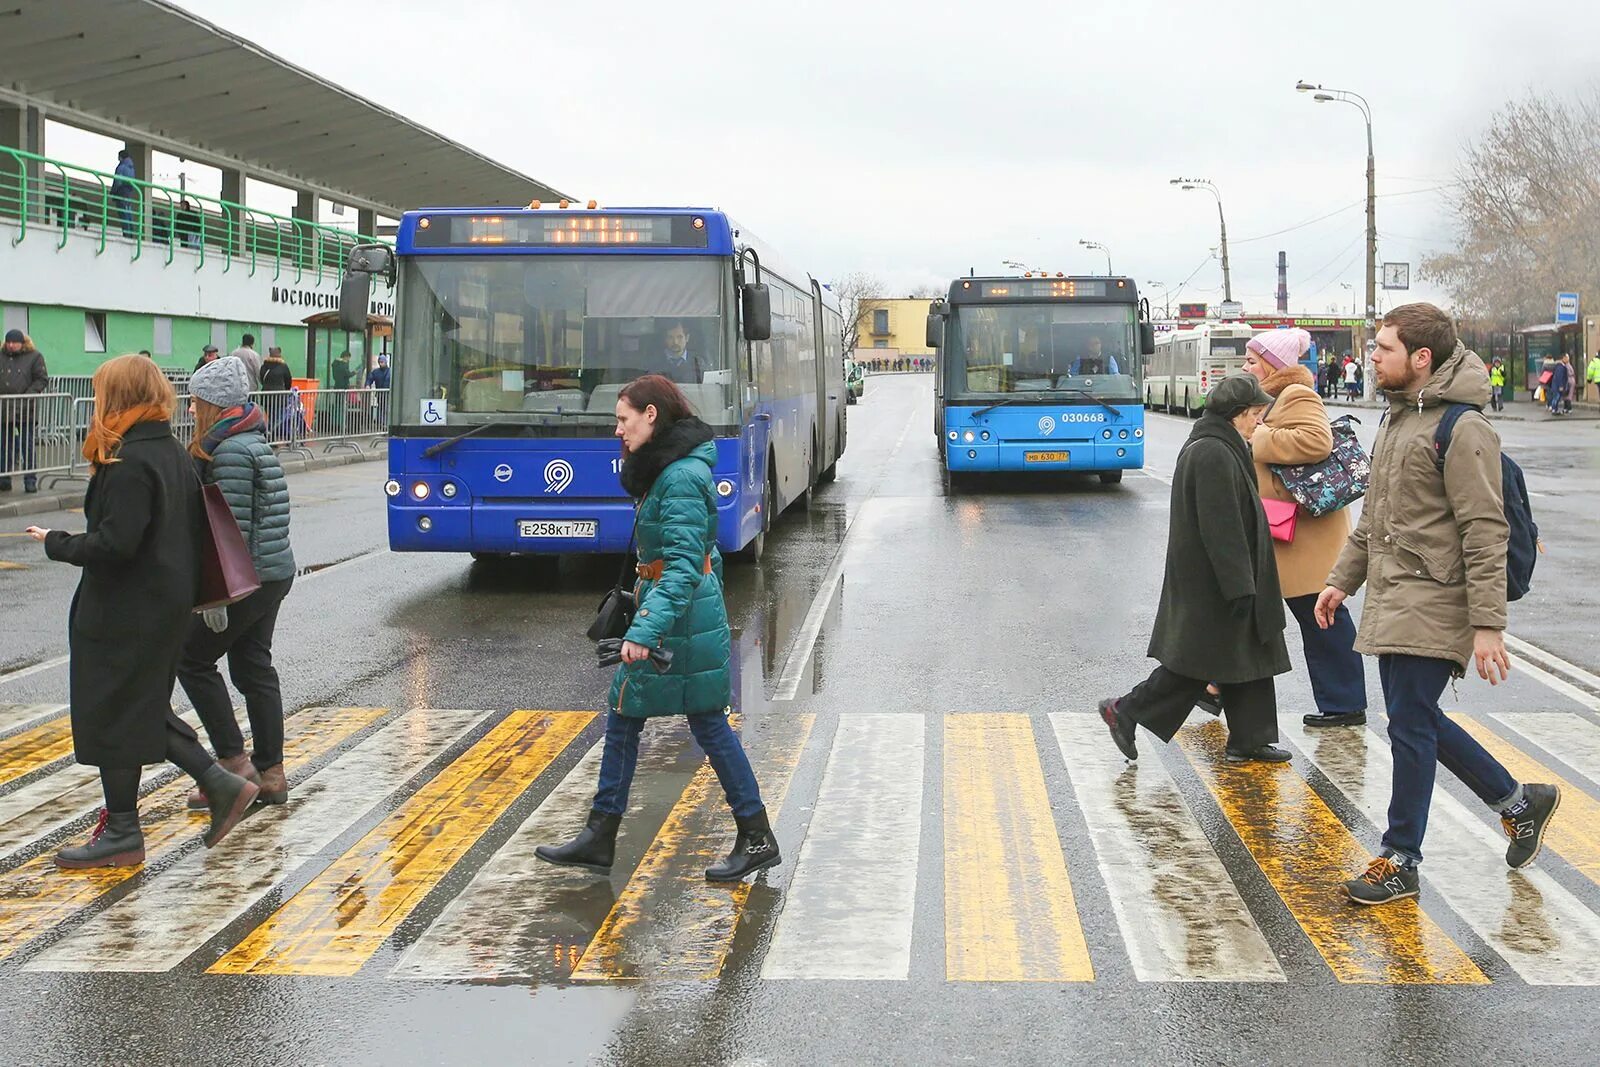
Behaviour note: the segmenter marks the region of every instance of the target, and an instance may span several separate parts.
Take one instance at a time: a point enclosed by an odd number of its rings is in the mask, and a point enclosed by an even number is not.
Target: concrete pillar
[[[134,177],[144,182],[153,181],[153,148],[147,144],[128,140],[123,147],[131,156],[134,164]],[[146,241],[150,240],[151,230],[152,209],[149,191],[144,186],[137,186],[138,193],[134,200],[135,225]],[[117,207],[113,203],[113,214],[117,215]]]
[[[357,209],[357,233],[363,237],[370,238],[376,236],[377,216],[375,211],[368,209]]]
[[[301,268],[311,270],[316,268],[320,251],[317,231],[310,227],[297,227],[297,238],[299,243]],[[298,190],[294,207],[291,214],[294,219],[314,224],[317,222],[318,196],[313,192]]]
[[[24,177],[27,186],[30,219],[41,222],[44,218],[43,208],[45,203],[42,185],[45,168],[36,160],[19,160],[15,157],[0,152],[0,205],[0,216],[16,218],[21,215],[21,193]],[[0,104],[0,145],[37,155],[44,155],[44,117],[39,108]]]
[[[222,168],[220,199],[242,206],[246,205],[246,184],[244,172],[236,169]],[[240,211],[223,208],[232,225],[231,250],[234,254],[243,254],[247,247],[244,228],[247,222]],[[224,234],[217,243],[222,244],[229,240]]]

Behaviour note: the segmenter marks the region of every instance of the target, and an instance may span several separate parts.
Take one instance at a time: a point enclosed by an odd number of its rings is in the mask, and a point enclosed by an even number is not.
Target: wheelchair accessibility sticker
[[[421,402],[421,410],[420,417],[423,425],[442,425],[446,422],[447,412],[447,400],[443,398],[423,398]]]

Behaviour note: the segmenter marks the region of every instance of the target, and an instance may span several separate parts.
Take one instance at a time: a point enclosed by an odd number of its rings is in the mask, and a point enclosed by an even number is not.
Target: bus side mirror
[[[741,292],[741,301],[744,339],[751,342],[770,340],[772,331],[770,294],[766,285],[761,283],[748,283],[743,286]]]
[[[1154,354],[1156,349],[1154,325],[1148,322],[1139,323],[1141,354],[1145,356],[1150,356]]]
[[[347,332],[364,334],[366,330],[372,275],[366,271],[353,269],[348,271],[341,284],[339,314],[339,324],[341,329]]]
[[[942,348],[944,332],[944,319],[942,315],[930,313],[927,317],[926,332],[926,343],[928,347],[936,349]]]

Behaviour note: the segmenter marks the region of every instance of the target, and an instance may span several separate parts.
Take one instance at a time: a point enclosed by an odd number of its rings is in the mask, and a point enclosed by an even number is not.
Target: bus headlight
[[[1113,432],[1109,429],[1104,430],[1102,435],[1104,439],[1109,440],[1113,437]]]
[[[419,501],[426,500],[430,494],[430,489],[427,483],[418,481],[412,485],[411,490],[412,497]]]
[[[399,496],[403,488],[397,480],[391,479],[384,484],[384,490],[387,496],[392,498]]]
[[[956,441],[958,438],[958,432],[953,430],[949,432],[948,436],[951,441]]]
[[[446,482],[441,487],[441,495],[447,499],[451,499],[455,497],[457,493],[457,486],[452,482]]]
[[[727,498],[732,496],[735,490],[735,486],[732,481],[724,479],[716,483],[716,490],[718,495],[723,498]]]
[[[1139,428],[1134,430],[1134,435],[1135,439],[1144,437],[1144,430],[1141,428]]]
[[[987,431],[982,431],[980,436],[982,440],[987,441],[990,439],[990,433]]]
[[[975,439],[974,431],[968,430],[963,433],[963,440],[967,443],[972,443]]]
[[[425,532],[430,531],[433,525],[431,518],[425,515],[420,517],[417,524],[420,531]]]

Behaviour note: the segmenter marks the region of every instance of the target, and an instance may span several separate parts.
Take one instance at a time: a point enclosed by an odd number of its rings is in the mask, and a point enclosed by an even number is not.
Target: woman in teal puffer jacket
[[[610,873],[621,816],[626,810],[643,725],[651,717],[683,714],[721,782],[737,824],[737,838],[729,857],[705,871],[708,881],[734,881],[781,861],[749,760],[729,723],[731,635],[723,597],[722,562],[716,543],[717,514],[713,475],[717,453],[710,428],[693,415],[680,389],[662,375],[647,375],[622,388],[616,408],[617,430],[624,451],[621,483],[639,501],[635,535],[638,555],[637,612],[622,645],[622,663],[612,683],[599,784],[587,824],[574,840],[562,846],[539,846],[536,854],[545,861]],[[661,671],[648,659],[652,648],[671,652],[671,666]]]
[[[290,502],[284,471],[265,437],[266,421],[263,410],[249,400],[250,375],[242,360],[229,356],[201,367],[188,382],[195,409],[195,434],[190,450],[198,465],[202,482],[218,484],[248,545],[261,586],[254,594],[224,608],[210,609],[194,620],[179,663],[179,679],[202,722],[221,766],[260,785],[257,803],[282,804],[289,798],[283,763],[284,717],[279,678],[272,660],[272,643],[279,610],[292,585],[296,567],[289,538]],[[228,691],[216,665],[226,654],[231,679],[244,697],[252,732],[253,754],[247,755]],[[204,807],[204,798],[195,792],[189,799],[190,808]]]

